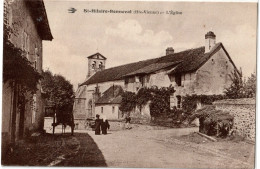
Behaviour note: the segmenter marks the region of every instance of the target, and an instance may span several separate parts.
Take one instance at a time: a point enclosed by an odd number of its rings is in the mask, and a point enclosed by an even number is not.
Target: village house
[[[150,87],[154,86],[161,87],[166,87],[173,86],[176,91],[170,98],[170,106],[180,108],[182,107],[182,96],[195,94],[199,95],[202,94],[206,95],[223,94],[225,88],[229,87],[232,82],[230,76],[234,71],[238,72],[237,68],[226,50],[222,43],[216,43],[216,35],[212,32],[208,32],[205,36],[205,46],[204,46],[175,53],[172,47],[166,49],[166,55],[161,57],[142,61],[105,69],[105,64],[106,58],[99,53],[93,55],[88,58],[89,65],[88,70],[88,75],[86,81],[79,85],[76,95],[76,99],[74,105],[74,116],[87,118],[92,117],[96,114],[104,115],[115,114],[114,116],[108,116],[114,119],[119,118],[122,113],[117,107],[117,105],[110,104],[109,102],[103,102],[100,105],[100,100],[114,86],[121,87],[123,91],[137,92],[141,87]],[[150,117],[149,106],[145,106],[143,110],[139,113]],[[113,95],[113,92],[110,92],[113,96],[109,96],[112,100],[116,97],[117,102],[115,103],[119,104],[122,98],[118,96]]]
[[[53,38],[50,29],[47,17],[43,0],[36,0],[32,1],[26,0],[21,0],[17,1],[11,0],[6,0],[4,3],[4,26],[10,29],[11,33],[8,39],[15,47],[26,53],[26,58],[32,63],[32,67],[41,74],[42,72],[42,53],[43,49],[42,44],[42,40],[52,40]],[[27,101],[24,107],[20,106],[18,97],[20,93],[19,86],[12,86],[12,82],[8,81],[3,83],[2,104],[2,155],[6,152],[8,146],[14,143],[25,136],[37,131],[42,131],[44,123],[44,112],[41,88],[40,84],[37,85],[38,90],[32,95],[28,93],[27,97],[25,98]],[[12,68],[16,70],[16,67]]]

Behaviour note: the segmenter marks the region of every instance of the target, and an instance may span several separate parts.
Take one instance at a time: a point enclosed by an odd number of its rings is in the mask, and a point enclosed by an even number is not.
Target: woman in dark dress
[[[102,134],[107,134],[107,129],[111,128],[110,127],[110,126],[107,119],[104,117],[102,121],[101,126]]]
[[[102,121],[103,120],[99,119],[99,115],[97,113],[95,123],[95,135],[100,135],[100,129]]]
[[[127,117],[125,118],[126,122],[126,129],[131,129],[130,124],[131,118],[129,114],[125,116]]]

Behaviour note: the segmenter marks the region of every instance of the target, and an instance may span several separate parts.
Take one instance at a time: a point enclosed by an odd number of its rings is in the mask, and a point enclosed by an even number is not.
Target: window
[[[95,69],[96,67],[96,61],[93,61],[92,65],[92,69]]]
[[[140,80],[138,76],[135,76],[135,82],[140,82]]]
[[[113,115],[115,111],[115,107],[113,105],[112,110]]]
[[[37,64],[39,56],[38,53],[38,49],[36,45],[35,46],[34,54],[35,56],[34,55],[35,59],[34,66],[35,70],[37,70]]]
[[[181,96],[176,96],[177,98],[177,108],[181,108]]]
[[[24,30],[22,40],[22,50],[26,52],[26,58],[29,59],[29,36]]]
[[[175,77],[175,81],[178,86],[181,86],[181,74],[176,74]]]
[[[37,57],[34,63],[34,67],[36,71],[37,70]]]
[[[101,61],[99,64],[99,68],[102,69],[103,67],[103,63]]]
[[[128,85],[129,81],[129,79],[127,78],[125,78],[125,85]]]
[[[103,115],[103,107],[101,107],[101,112]]]
[[[35,123],[36,116],[36,112],[37,108],[36,105],[37,107],[36,102],[36,98],[37,100],[36,94],[33,95],[32,109],[32,118],[31,122],[34,123]]]
[[[143,88],[144,85],[144,80],[145,82],[144,76],[140,76],[139,79],[140,82]]]

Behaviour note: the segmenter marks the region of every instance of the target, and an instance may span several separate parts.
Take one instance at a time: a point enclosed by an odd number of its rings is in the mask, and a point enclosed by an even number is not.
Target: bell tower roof
[[[103,56],[103,55],[98,52],[99,53],[96,53],[87,57],[87,58],[91,59],[95,59],[106,60],[107,58]]]

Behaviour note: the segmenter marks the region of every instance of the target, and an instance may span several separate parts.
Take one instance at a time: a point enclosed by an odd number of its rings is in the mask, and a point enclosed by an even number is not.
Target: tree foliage
[[[256,96],[256,74],[254,73],[252,73],[250,77],[249,77],[245,83],[243,88],[244,88],[245,93],[246,97],[251,98]]]
[[[171,110],[170,109],[170,96],[175,92],[174,88],[170,86],[171,87],[165,87],[159,88],[157,87],[151,88],[151,96],[150,101],[151,99],[150,108],[150,113],[152,117],[156,117],[163,116],[169,114]]]
[[[227,97],[231,99],[242,98],[244,97],[243,90],[243,84],[242,77],[236,72],[235,72],[231,74],[230,77],[232,81],[232,82],[231,86],[224,91],[224,92]]]
[[[241,76],[237,73],[233,72],[230,77],[232,81],[232,82],[231,86],[224,91],[224,92],[227,97],[228,98],[232,99],[243,98],[250,98],[255,97],[256,93],[256,76],[255,74],[251,74],[251,77],[243,81]]]
[[[50,71],[46,71],[42,73],[44,78],[42,81],[42,88],[45,93],[46,93],[47,97],[47,102],[55,107],[56,114],[58,123],[70,123],[72,120],[72,111],[73,107],[74,97],[73,87],[71,83],[62,76],[60,75],[53,75]]]
[[[133,110],[136,106],[136,97],[135,93],[131,92],[125,91],[122,96],[122,101],[119,108],[122,112],[129,112]]]

